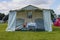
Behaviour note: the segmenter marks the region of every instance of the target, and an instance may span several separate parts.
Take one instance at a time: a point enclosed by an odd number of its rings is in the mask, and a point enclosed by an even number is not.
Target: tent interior
[[[21,10],[17,11],[16,18],[16,30],[21,30],[19,29],[24,30],[37,30],[35,29],[45,30],[44,27],[44,22],[43,15],[43,11],[38,9],[34,10]]]

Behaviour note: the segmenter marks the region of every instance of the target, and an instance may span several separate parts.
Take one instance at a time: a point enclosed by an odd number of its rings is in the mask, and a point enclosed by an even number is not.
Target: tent
[[[60,27],[60,18],[56,18],[58,19],[54,19],[53,22],[54,26]]]
[[[38,29],[46,31],[50,31],[48,32],[52,31],[52,27],[51,18],[51,14],[55,15],[54,14],[54,11],[50,9],[43,9],[36,7],[32,5],[28,5],[28,6],[22,8],[18,10],[10,10],[9,15],[8,23],[8,27],[7,27],[6,31],[15,31],[16,29],[17,28],[23,30],[28,30],[33,29],[34,30]],[[35,25],[36,23],[36,27]],[[32,24],[33,24],[33,25],[32,26]],[[28,26],[27,27],[27,25],[28,25]]]

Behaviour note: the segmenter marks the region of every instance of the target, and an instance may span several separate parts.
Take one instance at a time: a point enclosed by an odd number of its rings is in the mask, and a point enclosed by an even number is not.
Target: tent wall
[[[50,10],[43,10],[44,18],[44,23],[45,31],[52,31],[52,26],[51,19],[51,15]]]
[[[7,31],[15,31],[16,21],[16,12],[15,11],[11,11],[9,14],[8,26],[6,30]]]

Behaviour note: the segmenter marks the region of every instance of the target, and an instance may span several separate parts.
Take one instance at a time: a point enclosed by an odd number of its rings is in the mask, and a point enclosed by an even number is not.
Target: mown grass
[[[7,26],[7,24],[5,22],[4,24],[0,24],[0,40],[60,40],[60,28],[56,27],[53,26],[53,31],[51,32],[43,32],[45,31],[41,32],[43,31],[39,32],[27,31],[20,31],[10,32],[6,32],[5,30]]]

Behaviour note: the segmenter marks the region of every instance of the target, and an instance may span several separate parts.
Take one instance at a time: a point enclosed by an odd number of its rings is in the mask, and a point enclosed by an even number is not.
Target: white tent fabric
[[[52,30],[52,26],[51,19],[51,15],[49,14],[51,14],[49,10],[45,10],[43,11],[44,15],[43,13],[44,17],[44,23],[45,31],[51,32]]]
[[[6,30],[7,31],[15,31],[16,21],[16,12],[10,12],[9,15],[8,26]]]

